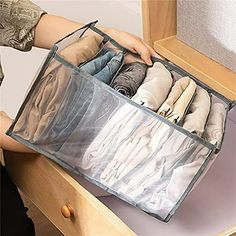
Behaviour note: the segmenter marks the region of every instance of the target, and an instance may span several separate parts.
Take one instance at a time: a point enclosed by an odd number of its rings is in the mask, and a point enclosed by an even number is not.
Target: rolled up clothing
[[[189,105],[195,93],[196,87],[197,87],[196,83],[192,80],[190,80],[190,83],[178,99],[174,105],[173,110],[168,116],[166,116],[167,119],[174,123],[178,123],[182,120]]]
[[[126,96],[129,98],[133,97],[139,87],[143,81],[146,75],[147,67],[147,65],[143,63],[137,62],[133,62],[131,63],[125,64],[121,69],[120,73],[118,74],[116,78],[112,81],[111,86],[113,88],[117,91]]]
[[[138,89],[137,93],[135,95],[132,99],[134,101],[139,104],[144,106],[154,111],[158,111],[157,110],[165,100],[167,96],[172,85],[172,78],[170,73],[165,67],[165,66],[158,62],[156,62],[153,66],[147,70],[147,75],[143,83]]]
[[[94,59],[81,66],[80,68],[91,75],[95,75],[96,74],[104,68],[107,64],[116,54],[117,53],[113,50],[108,48],[103,48]]]
[[[224,131],[225,122],[226,114],[226,110],[224,105],[220,103],[216,103],[212,105],[208,119],[203,136],[204,139],[213,144],[219,144],[221,143]]]
[[[105,66],[105,67],[101,69],[98,73],[94,75],[94,77],[103,82],[107,84],[111,84],[110,83],[120,68],[122,64],[124,55],[122,52],[120,52],[112,58],[108,62]]]
[[[74,42],[59,52],[59,55],[72,64],[76,66],[77,66],[86,61],[92,57],[96,55],[100,48],[100,44],[101,44],[103,38],[97,35],[87,35],[83,37]]]
[[[196,90],[196,95],[191,105],[190,104],[189,112],[186,116],[183,124],[183,128],[190,131],[190,132],[195,133],[199,136],[201,137],[204,131],[208,115],[209,115],[211,103],[211,99],[208,93],[205,89],[200,88]]]
[[[166,116],[170,114],[173,110],[174,105],[177,100],[181,95],[187,87],[188,86],[190,82],[190,78],[187,76],[185,76],[176,81],[172,88],[171,87],[171,91],[168,96],[164,103],[161,106],[158,111],[158,114],[165,117]]]

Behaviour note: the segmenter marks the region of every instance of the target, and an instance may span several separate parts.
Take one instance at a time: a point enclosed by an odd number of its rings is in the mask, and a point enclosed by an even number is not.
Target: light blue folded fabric
[[[109,85],[111,81],[115,75],[118,71],[122,64],[124,55],[120,51],[117,55],[114,50],[106,48],[104,48],[97,56],[97,57],[80,67],[83,70],[91,75],[92,75],[99,80]]]

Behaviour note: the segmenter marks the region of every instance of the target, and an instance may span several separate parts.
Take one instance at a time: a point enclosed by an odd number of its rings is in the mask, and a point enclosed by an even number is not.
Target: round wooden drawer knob
[[[61,207],[61,211],[62,215],[66,218],[70,218],[73,214],[74,216],[74,211],[72,207],[69,205],[65,205]]]

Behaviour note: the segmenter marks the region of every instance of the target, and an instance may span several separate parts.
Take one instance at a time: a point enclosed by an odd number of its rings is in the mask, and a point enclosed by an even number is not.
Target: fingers
[[[145,43],[145,45],[149,48],[150,52],[153,57],[156,57],[160,59],[164,60],[164,57],[163,57],[159,54],[151,47]]]
[[[129,63],[138,62],[145,63],[139,56],[135,56],[131,54],[127,54],[124,59],[124,62],[125,64]]]
[[[135,49],[139,54],[141,58],[147,65],[151,65],[153,64],[151,60],[151,53],[148,47],[143,43],[139,42],[138,47],[135,48]]]
[[[156,53],[154,49],[144,42],[142,41],[140,42],[139,40],[139,44],[137,44],[138,46],[134,48],[136,51],[140,56],[143,61],[148,65],[152,65],[153,63],[151,59],[151,56],[157,57],[158,58],[163,59],[160,55]]]
[[[144,42],[145,46],[148,47],[149,51],[150,49],[151,56],[157,57],[158,58],[163,59],[154,49]]]

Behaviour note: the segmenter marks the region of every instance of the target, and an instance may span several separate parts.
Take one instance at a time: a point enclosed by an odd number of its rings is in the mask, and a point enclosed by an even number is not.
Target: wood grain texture
[[[166,58],[181,67],[206,84],[226,97],[232,100],[236,100],[236,73],[234,72],[197,51],[176,38],[177,37],[173,36],[168,38],[156,41],[154,44],[154,50],[162,56]]]
[[[75,236],[111,236],[109,235],[118,236],[132,236],[137,235],[130,229],[104,205],[92,195],[70,176],[60,167],[48,159],[41,155],[26,154],[9,152],[4,151],[4,155],[6,162],[6,166],[10,175],[16,184],[21,190],[64,235]],[[66,204],[70,204],[74,210],[74,216],[66,219],[61,213],[61,207]]]
[[[20,194],[24,203],[25,207],[26,207],[29,209],[27,213],[34,223],[36,236],[63,236],[63,234],[49,221],[35,205],[20,191]]]
[[[220,233],[214,236],[236,236],[236,224],[235,226],[229,229],[225,230]]]
[[[176,30],[177,26],[176,25],[177,20],[176,13],[176,0],[142,0],[142,9],[143,27],[143,31],[144,41],[153,47],[153,45],[154,41],[158,40],[174,35],[176,35]]]

